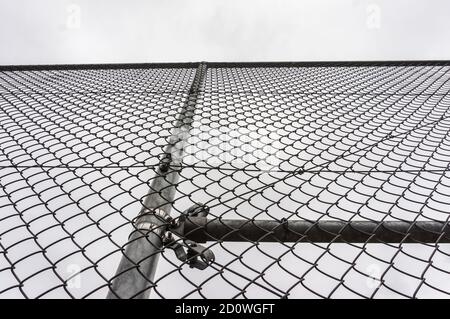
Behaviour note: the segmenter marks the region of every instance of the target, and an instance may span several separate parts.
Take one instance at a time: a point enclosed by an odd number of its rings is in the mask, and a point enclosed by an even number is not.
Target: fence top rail
[[[450,60],[408,60],[376,61],[305,61],[289,62],[285,61],[273,62],[206,62],[210,68],[247,68],[270,67],[352,67],[375,66],[450,66]],[[0,65],[0,71],[28,71],[51,70],[67,70],[100,69],[143,69],[166,68],[196,68],[200,62],[176,62],[166,63],[120,63],[98,64],[47,64],[25,65]]]

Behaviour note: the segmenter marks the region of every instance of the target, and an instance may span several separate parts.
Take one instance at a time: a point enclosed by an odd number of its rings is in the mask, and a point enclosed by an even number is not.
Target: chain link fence
[[[390,63],[208,63],[78,66],[0,67],[0,298],[275,298],[448,298],[450,293],[449,201],[450,187],[450,64],[445,62],[396,62]]]

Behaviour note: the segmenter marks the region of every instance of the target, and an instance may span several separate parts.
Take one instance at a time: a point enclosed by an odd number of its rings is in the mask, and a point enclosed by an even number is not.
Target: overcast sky
[[[423,0],[369,1],[343,0],[252,0],[248,1],[236,0],[174,0],[170,1],[154,0],[80,0],[76,1],[58,0],[0,0],[0,64],[102,63],[180,61],[282,61],[325,60],[392,60],[415,59],[450,59],[450,42],[446,41],[450,30],[450,2],[443,0],[427,1]]]

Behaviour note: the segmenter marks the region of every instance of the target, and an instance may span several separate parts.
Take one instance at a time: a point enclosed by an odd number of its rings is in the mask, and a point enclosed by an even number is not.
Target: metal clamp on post
[[[162,209],[156,209],[148,209],[141,213],[134,221],[135,232],[136,231],[149,233],[150,231],[160,233],[162,236],[167,230],[172,222],[172,218]],[[145,218],[149,218],[153,221],[145,220]],[[133,232],[129,235],[131,236]]]
[[[183,233],[182,231],[186,218],[193,217],[206,217],[209,212],[209,207],[199,203],[194,205],[188,209],[179,217],[178,221],[174,226],[172,223],[171,230],[172,232],[167,235],[164,241],[165,247],[174,250],[176,256],[180,261],[185,262],[192,268],[196,268],[202,270],[207,268],[215,259],[214,253],[209,249],[193,241],[179,238],[178,241],[174,239],[172,234],[176,234],[178,236]]]
[[[189,240],[182,240],[182,242],[175,240],[170,234],[164,242],[165,247],[174,250],[176,256],[180,261],[185,262],[192,268],[196,268],[202,270],[207,268],[210,264],[214,262],[215,256],[211,250],[201,245]]]

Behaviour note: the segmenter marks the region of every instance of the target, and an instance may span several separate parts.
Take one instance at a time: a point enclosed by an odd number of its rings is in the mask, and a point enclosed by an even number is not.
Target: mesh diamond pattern
[[[201,84],[191,128],[187,136],[181,167],[177,167],[180,177],[172,204],[172,217],[176,218],[194,203],[203,203],[210,208],[209,221],[239,220],[306,221],[374,222],[399,221],[411,222],[428,221],[443,224],[437,240],[418,239],[413,242],[340,242],[340,232],[332,234],[330,242],[313,242],[306,234],[296,242],[245,238],[232,242],[211,232],[205,245],[215,254],[215,261],[204,270],[193,269],[167,249],[162,249],[151,298],[447,298],[450,293],[450,249],[445,229],[449,219],[450,165],[450,66],[432,63],[298,65],[225,65],[211,63]],[[0,76],[0,298],[105,298],[136,218],[148,193],[179,113],[188,98],[196,70],[195,66],[150,66],[136,67],[3,69]]]

